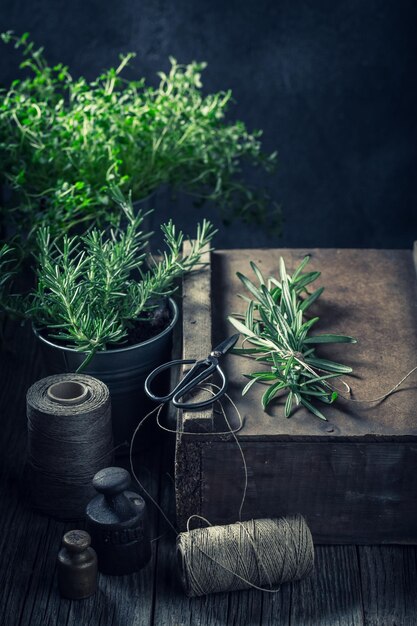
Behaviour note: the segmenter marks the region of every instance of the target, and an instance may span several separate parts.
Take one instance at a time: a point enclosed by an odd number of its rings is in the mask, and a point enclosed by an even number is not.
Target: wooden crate
[[[300,513],[305,515],[317,543],[417,543],[417,373],[381,404],[357,404],[340,399],[330,407],[323,406],[328,422],[320,421],[301,407],[287,420],[283,413],[283,401],[277,401],[268,413],[262,410],[260,399],[264,387],[256,384],[247,396],[240,397],[245,380],[242,374],[253,371],[254,362],[238,356],[228,356],[223,363],[230,381],[229,392],[246,421],[238,436],[245,455],[250,477],[243,519]],[[417,362],[417,289],[413,253],[404,250],[273,249],[215,251],[204,273],[188,276],[183,285],[183,358],[200,358],[207,355],[213,345],[235,332],[227,320],[227,314],[244,311],[245,305],[236,295],[245,292],[235,272],[250,274],[249,260],[254,260],[266,275],[278,272],[279,255],[283,256],[290,271],[308,254],[312,255],[309,268],[323,273],[318,282],[327,288],[314,310],[321,317],[319,330],[356,336],[359,344],[326,346],[320,354],[352,366],[355,374],[348,378],[356,399],[370,399],[379,396],[394,386]],[[231,437],[209,434],[217,428],[212,410],[180,414],[178,424],[185,433],[177,436],[176,463],[176,496],[178,525],[184,530],[188,516],[198,513],[215,523],[236,522],[242,492],[244,475],[239,450]],[[228,406],[228,418],[236,419]]]

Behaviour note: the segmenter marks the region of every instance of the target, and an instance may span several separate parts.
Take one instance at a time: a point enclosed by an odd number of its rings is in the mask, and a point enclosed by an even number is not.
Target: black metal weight
[[[91,536],[92,544],[98,555],[98,566],[101,573],[119,575],[127,574],[138,571],[148,563],[151,553],[149,525],[145,502],[138,494],[127,490],[131,483],[130,473],[120,467],[110,467],[102,470],[96,474],[93,480],[93,485],[99,493],[87,506],[86,510],[87,528]]]
[[[93,548],[90,547],[91,539],[89,534],[82,530],[72,530],[65,534],[62,541],[62,547],[58,555],[57,563],[58,575],[58,585],[61,596],[70,599],[81,599],[86,598],[94,594],[96,590],[97,578],[97,556]]]

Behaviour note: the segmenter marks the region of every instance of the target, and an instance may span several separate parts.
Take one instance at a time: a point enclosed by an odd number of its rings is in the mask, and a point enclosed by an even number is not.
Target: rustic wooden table
[[[257,625],[326,626],[348,625],[411,626],[417,624],[417,548],[398,546],[317,546],[314,575],[299,583],[282,585],[280,593],[273,595],[256,591],[247,591],[188,600],[180,589],[175,567],[175,538],[150,505],[154,536],[152,561],[144,570],[135,575],[117,578],[100,575],[97,593],[86,601],[70,601],[61,599],[57,591],[55,562],[63,533],[75,525],[60,523],[33,513],[28,506],[23,475],[26,441],[25,394],[30,384],[43,375],[37,346],[32,338],[30,329],[8,324],[5,334],[6,345],[2,347],[0,369],[0,401],[1,423],[0,454],[0,522],[1,526],[0,543],[0,624],[7,626],[84,626],[136,626],[140,625],[175,626]],[[169,515],[174,516],[173,461],[172,440],[149,448],[136,461],[142,481],[157,498]]]

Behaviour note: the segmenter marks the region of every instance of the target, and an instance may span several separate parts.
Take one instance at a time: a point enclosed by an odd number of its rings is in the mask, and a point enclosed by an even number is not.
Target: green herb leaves
[[[259,132],[250,133],[242,122],[226,121],[232,100],[230,91],[204,95],[202,91],[201,74],[205,67],[204,63],[179,64],[171,57],[169,72],[159,74],[160,82],[156,87],[147,86],[144,79],[129,80],[122,77],[123,71],[135,55],[122,55],[119,67],[111,68],[89,83],[84,77],[72,78],[67,67],[61,64],[49,66],[42,48],[37,49],[26,33],[20,38],[9,32],[2,35],[3,43],[14,45],[22,54],[25,73],[21,80],[15,80],[8,89],[0,89],[0,178],[13,190],[12,211],[4,214],[24,236],[29,231],[32,244],[34,231],[42,223],[48,225],[53,236],[61,236],[77,224],[102,226],[119,213],[109,191],[110,185],[117,184],[125,191],[131,188],[136,201],[145,198],[164,185],[187,192],[199,200],[213,200],[228,220],[237,217],[279,227],[279,212],[268,210],[273,205],[266,196],[242,183],[241,166],[261,166],[268,172],[275,166],[276,154],[263,155]]]
[[[30,312],[37,327],[47,327],[50,336],[88,354],[80,369],[82,369],[97,351],[105,349],[110,344],[119,344],[126,340],[129,326],[147,311],[158,306],[158,300],[174,292],[176,279],[200,264],[202,251],[210,242],[215,233],[211,223],[205,220],[198,228],[196,237],[187,256],[181,254],[183,238],[182,232],[177,233],[172,222],[162,226],[167,249],[158,260],[146,253],[144,249],[150,236],[141,230],[144,216],[141,212],[134,213],[130,197],[126,200],[118,189],[113,189],[113,195],[123,211],[126,224],[113,229],[108,233],[94,228],[84,235],[71,237],[65,234],[61,245],[54,241],[47,227],[39,229],[37,240],[39,251],[37,255],[37,289]]]
[[[303,272],[310,258],[306,256],[292,275],[287,274],[284,259],[280,259],[279,280],[271,276],[266,280],[257,266],[251,261],[251,267],[259,284],[257,285],[241,273],[236,274],[252,297],[242,296],[248,303],[245,316],[230,316],[229,320],[245,338],[241,348],[234,349],[234,353],[250,357],[261,363],[269,366],[269,370],[248,374],[249,381],[242,391],[242,395],[246,394],[256,382],[269,385],[261,397],[264,410],[278,394],[287,393],[284,410],[285,417],[290,417],[294,404],[302,405],[319,418],[325,420],[325,416],[312,402],[317,399],[326,404],[331,404],[339,397],[330,380],[352,371],[350,367],[316,356],[315,344],[338,343],[357,343],[354,338],[342,335],[331,334],[309,335],[310,331],[319,318],[304,319],[304,314],[323,292],[323,286],[309,294],[306,289],[320,276],[320,272]]]

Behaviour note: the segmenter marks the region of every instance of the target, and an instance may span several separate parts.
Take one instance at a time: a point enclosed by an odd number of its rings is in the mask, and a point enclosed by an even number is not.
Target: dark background
[[[232,115],[245,121],[250,128],[263,128],[265,149],[279,151],[279,166],[272,179],[258,174],[258,185],[269,184],[274,198],[281,204],[285,216],[284,233],[280,240],[263,231],[236,225],[224,230],[217,239],[216,246],[245,246],[410,247],[417,236],[416,131],[417,91],[416,69],[417,35],[417,1],[354,0],[250,0],[178,0],[170,2],[166,0],[0,0],[0,30],[29,31],[37,44],[44,45],[50,61],[68,63],[72,74],[92,78],[104,68],[116,63],[119,52],[136,51],[134,69],[153,82],[156,71],[168,69],[168,55],[174,55],[179,61],[206,60],[209,65],[203,77],[206,90],[232,89],[236,102]],[[171,203],[160,197],[157,216],[171,214],[179,224],[191,228],[190,203],[182,197]],[[7,84],[16,76],[18,55],[1,43],[0,54],[0,82]],[[192,221],[215,212],[214,206],[193,213]]]

